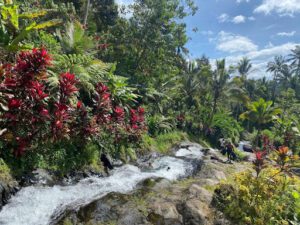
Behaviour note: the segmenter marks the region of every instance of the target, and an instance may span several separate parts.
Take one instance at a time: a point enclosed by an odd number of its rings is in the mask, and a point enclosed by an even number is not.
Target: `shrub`
[[[75,75],[68,72],[60,74],[58,89],[50,92],[47,77],[47,68],[51,63],[51,57],[45,49],[35,49],[31,51],[21,52],[14,65],[7,64],[0,67],[0,97],[2,118],[1,123],[4,128],[1,132],[3,136],[4,157],[19,168],[28,169],[41,166],[55,167],[60,164],[63,169],[78,167],[93,162],[97,153],[95,147],[91,148],[92,142],[106,149],[112,149],[116,152],[121,151],[133,155],[132,150],[146,129],[144,117],[145,110],[141,107],[126,110],[115,102],[107,86],[102,83],[96,85],[92,104],[88,107],[80,100],[79,87],[80,82]],[[11,152],[15,157],[17,162],[14,162]]]
[[[214,116],[211,127],[213,131],[212,134],[212,140],[215,144],[221,138],[229,139],[234,143],[238,143],[240,136],[240,135],[243,130],[242,128],[236,120],[230,116],[224,113],[219,113]]]
[[[233,176],[232,180],[220,184],[216,190],[213,202],[217,208],[224,212],[226,216],[236,224],[262,225],[285,224],[297,224],[300,219],[299,208],[299,201],[300,181],[299,177],[292,175],[289,170],[295,158],[289,154],[289,149],[286,147],[281,147],[274,152],[276,154],[275,161],[277,166],[267,165],[265,160],[269,150],[266,146],[267,141],[264,141],[262,149],[256,149],[255,154],[256,158],[253,163],[255,175],[252,170],[248,170]]]
[[[222,183],[216,191],[217,197],[215,197],[214,202],[225,214],[225,215],[237,224],[265,225],[284,224],[289,224],[289,221],[293,221],[298,209],[296,208],[296,204],[299,204],[299,199],[296,193],[299,193],[300,189],[299,190],[300,181],[298,177],[291,178],[281,174],[279,170],[274,168],[267,168],[257,177],[253,176],[252,170],[246,171],[236,175],[230,183]],[[298,213],[297,217],[300,219]]]

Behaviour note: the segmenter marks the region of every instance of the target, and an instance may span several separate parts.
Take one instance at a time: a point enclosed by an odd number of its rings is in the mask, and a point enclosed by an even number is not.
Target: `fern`
[[[79,80],[80,78],[81,88],[88,93],[94,92],[94,87],[96,83],[106,80],[103,78],[108,77],[111,69],[112,64],[108,64],[87,55],[75,54],[67,54],[69,55],[63,54],[65,55],[54,55],[54,67],[50,71],[50,86],[54,87],[58,85],[59,74],[63,71],[68,71],[75,74]]]

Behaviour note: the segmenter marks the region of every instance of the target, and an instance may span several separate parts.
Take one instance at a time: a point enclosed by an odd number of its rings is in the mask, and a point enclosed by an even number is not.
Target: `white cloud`
[[[269,42],[266,46],[265,44],[265,48],[270,48],[274,47],[273,43],[271,42]]]
[[[221,14],[218,18],[219,22],[222,23],[227,22],[229,19],[229,15],[225,13]]]
[[[296,33],[296,31],[292,31],[290,32],[281,32],[277,33],[277,36],[281,36],[290,37],[294,36]]]
[[[269,43],[269,45],[264,48],[264,49],[251,51],[245,54],[241,54],[233,55],[226,57],[226,63],[228,66],[231,65],[236,65],[241,58],[244,57],[248,57],[253,65],[253,71],[249,76],[253,78],[260,78],[264,76],[269,77],[273,76],[271,74],[266,72],[266,70],[268,62],[273,60],[274,56],[278,55],[282,55],[284,56],[290,54],[290,50],[295,48],[295,46],[300,44],[300,43],[286,43],[282,45],[275,46],[271,43]]]
[[[269,14],[273,12],[275,12],[282,16],[286,16],[287,15],[292,16],[296,13],[300,13],[300,0],[263,0],[262,4],[255,8],[254,12],[259,13]]]
[[[220,32],[219,32],[216,38],[209,40],[216,42],[216,49],[224,52],[233,53],[238,53],[245,52],[256,51],[258,47],[248,38],[243,36],[222,31]]]
[[[255,19],[253,16],[247,17],[243,15],[238,15],[234,17],[230,17],[228,14],[224,13],[222,14],[218,17],[218,21],[221,23],[227,22],[231,22],[235,24],[245,23],[247,20],[252,21],[256,20]]]
[[[246,19],[246,17],[242,15],[237,15],[239,16],[234,17],[232,20],[233,23],[237,24],[241,23],[245,23]]]
[[[251,1],[249,0],[236,0],[237,3],[247,2],[247,3]]]

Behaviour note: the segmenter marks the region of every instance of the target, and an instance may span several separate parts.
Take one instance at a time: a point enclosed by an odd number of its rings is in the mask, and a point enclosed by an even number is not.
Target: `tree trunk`
[[[88,16],[89,12],[90,4],[90,0],[87,0],[86,7],[86,9],[84,17],[84,25],[86,28]]]

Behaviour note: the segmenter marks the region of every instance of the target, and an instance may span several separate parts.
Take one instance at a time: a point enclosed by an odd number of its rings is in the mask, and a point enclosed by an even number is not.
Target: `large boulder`
[[[212,224],[211,219],[212,218],[211,213],[212,212],[207,203],[195,198],[196,199],[191,199],[187,201],[180,206],[179,206],[181,213],[183,217],[183,224],[188,225],[210,225]]]

